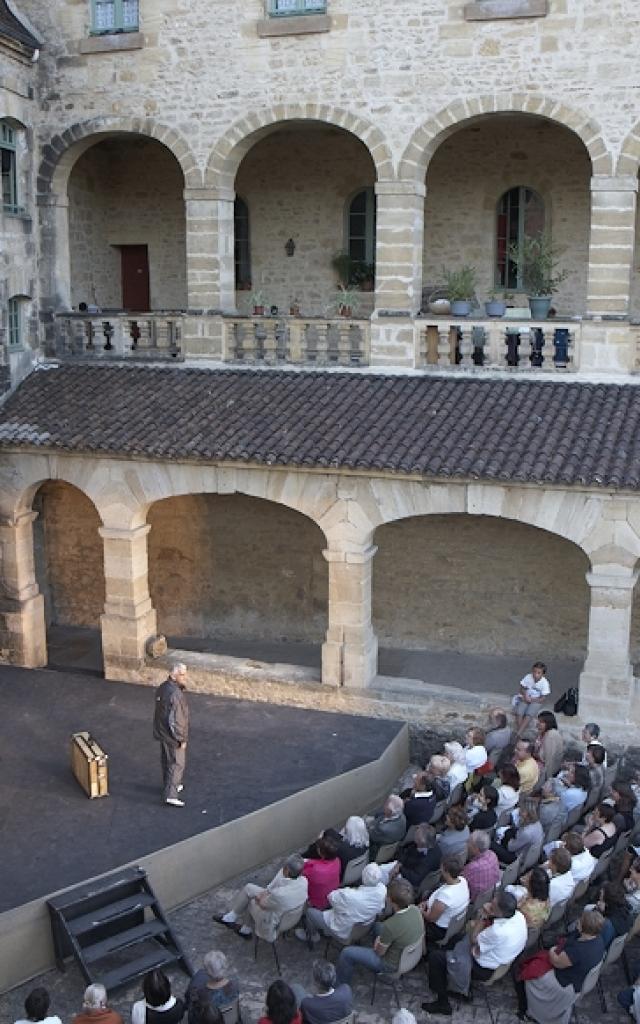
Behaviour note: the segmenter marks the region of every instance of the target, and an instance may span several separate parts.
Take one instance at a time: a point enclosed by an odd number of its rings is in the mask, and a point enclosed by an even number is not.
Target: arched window
[[[235,287],[242,290],[251,287],[250,241],[249,240],[249,212],[247,203],[242,198],[236,197],[234,207],[234,229],[235,245],[234,249],[235,261]]]
[[[539,194],[532,189],[525,186],[519,186],[506,191],[499,201],[497,213],[497,252],[496,283],[499,288],[522,290],[524,286],[522,279],[522,260],[519,265],[509,254],[514,245],[521,252],[525,237],[536,237],[542,234],[545,228],[545,217],[544,204]]]
[[[373,187],[367,187],[356,194],[349,203],[347,213],[347,250],[352,259],[364,261],[369,264],[375,264],[375,241],[376,221],[375,198]]]

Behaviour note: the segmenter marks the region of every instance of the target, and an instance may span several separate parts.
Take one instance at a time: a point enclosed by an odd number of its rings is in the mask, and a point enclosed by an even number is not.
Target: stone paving
[[[212,914],[227,909],[233,894],[240,885],[251,880],[263,885],[271,878],[279,864],[273,862],[220,888],[213,890],[169,915],[171,921],[195,967],[200,966],[203,955],[210,949],[220,949],[228,956],[233,972],[240,980],[243,1024],[252,1024],[261,1016],[266,988],[277,976],[271,949],[260,943],[257,964],[253,956],[253,944],[239,939],[235,934],[211,921]],[[84,984],[78,968],[73,964],[64,975],[54,969],[0,997],[0,1021],[7,1024],[23,1016],[23,999],[35,984],[46,986],[52,996],[51,1012],[59,1014],[64,1024],[68,1024],[80,1007]],[[488,993],[493,1018],[489,1014],[482,992],[477,992],[472,1003],[456,1003],[452,1020],[457,1024],[485,1023],[493,1019],[494,1024],[509,1024],[517,1021],[515,995],[509,978],[498,983]],[[622,966],[619,962],[607,970],[604,981],[608,1013],[603,1015],[597,993],[591,994],[578,1009],[580,1024],[594,1021],[601,1017],[610,1024],[618,1024],[631,1018],[616,1003],[616,993],[626,985]],[[363,1024],[389,1024],[396,1008],[391,990],[386,986],[379,986],[375,1006],[370,1005],[371,992],[370,977],[358,972],[354,985],[358,1023]],[[280,943],[280,959],[285,980],[310,986],[312,961],[325,950],[322,943],[311,953],[305,945],[292,937]],[[429,995],[423,963],[402,982],[401,1004],[412,1011],[419,1022],[442,1021],[446,1018],[428,1018],[419,1005]],[[129,1022],[131,1003],[140,996],[139,985],[116,991],[109,1003]],[[186,986],[186,977],[180,972],[172,972],[174,992],[181,993]],[[640,943],[636,939],[629,952],[630,961],[640,957]],[[328,954],[335,959],[335,951]]]

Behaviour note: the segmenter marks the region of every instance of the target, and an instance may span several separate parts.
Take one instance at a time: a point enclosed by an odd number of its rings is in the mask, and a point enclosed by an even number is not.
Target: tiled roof
[[[572,382],[379,374],[97,366],[71,364],[34,371],[0,409],[0,446],[183,459],[307,467],[381,470],[435,477],[640,489],[640,386]]]
[[[4,0],[0,0],[0,36],[4,36],[16,41],[33,51],[39,48],[40,44],[32,34],[13,13],[9,8]]]

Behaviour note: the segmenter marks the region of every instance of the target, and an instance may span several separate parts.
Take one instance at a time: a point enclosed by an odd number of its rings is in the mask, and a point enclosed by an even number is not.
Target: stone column
[[[377,639],[373,631],[371,620],[372,561],[377,549],[374,545],[355,550],[327,549],[323,553],[329,565],[328,631],[322,651],[322,682],[328,685],[361,688],[368,686],[377,675]]]
[[[0,662],[31,668],[44,667],[47,663],[47,654],[44,600],[36,581],[33,538],[33,523],[37,516],[37,512],[29,511],[13,519],[0,521]]]
[[[67,195],[58,195],[54,193],[38,195],[37,200],[40,235],[40,309],[43,316],[46,349],[51,353],[56,352],[56,338],[54,312],[71,309],[71,279],[69,233],[69,200]],[[92,297],[88,296],[86,301],[92,301]]]
[[[610,177],[606,176],[594,176],[591,180],[591,221],[589,250],[587,312],[592,316],[624,316],[628,315],[635,240],[635,223],[638,180],[631,176]]]
[[[375,187],[377,202],[376,235],[376,279],[375,310],[372,318],[371,361],[373,365],[400,365],[413,366],[415,361],[415,348],[413,318],[420,308],[422,292],[422,277],[425,185],[414,182],[378,181]]]
[[[580,716],[582,720],[604,721],[623,727],[630,724],[630,713],[634,687],[633,668],[630,659],[630,629],[634,587],[638,578],[638,573],[621,565],[614,574],[609,566],[606,572],[596,566],[586,577],[591,590],[589,624],[588,651],[580,678]]]
[[[235,192],[213,188],[203,189],[189,188],[184,190],[186,225],[187,290],[188,315],[184,331],[184,343],[186,355],[222,358],[222,329],[219,313],[235,313],[234,210]]]
[[[156,635],[156,614],[151,603],[148,586],[147,536],[151,526],[145,525],[129,530],[123,530],[104,527],[99,530],[104,542],[105,610],[101,618],[102,641],[105,679],[136,681],[145,662],[145,644],[148,639]]]

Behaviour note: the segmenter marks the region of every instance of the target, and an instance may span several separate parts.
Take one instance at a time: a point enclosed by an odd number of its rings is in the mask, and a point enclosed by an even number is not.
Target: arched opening
[[[82,491],[63,481],[47,481],[40,486],[33,500],[33,508],[39,514],[34,523],[34,549],[37,581],[44,598],[49,664],[66,667],[72,665],[101,672],[100,617],[104,611],[105,595],[103,544],[99,531],[101,520],[93,503]]]
[[[251,220],[251,296],[238,291],[236,298],[238,310],[249,313],[252,305],[277,306],[280,312],[287,312],[295,304],[303,315],[327,315],[338,302],[338,283],[343,277],[334,264],[337,254],[350,254],[350,224],[345,212],[352,197],[368,190],[371,197],[377,173],[371,155],[363,143],[348,131],[325,123],[290,121],[263,129],[240,163],[235,180],[235,191],[247,203]],[[354,316],[369,316],[373,308],[370,277],[366,275],[354,287]],[[294,242],[293,254],[286,251],[289,238]],[[254,302],[257,294],[263,301]]]
[[[381,674],[438,681],[443,680],[465,689],[471,688],[464,674],[468,665],[479,667],[487,690],[496,691],[494,684],[504,669],[506,693],[513,692],[514,672],[538,658],[552,664],[556,675],[577,679],[587,648],[590,593],[585,576],[589,568],[588,558],[576,545],[554,534],[515,521],[491,517],[452,514],[408,518],[378,527],[374,540],[378,549],[373,566],[373,625],[379,639]]]
[[[328,570],[322,552],[326,542],[320,528],[302,514],[272,502],[247,496],[194,494],[164,499],[151,506],[147,520],[151,526],[148,542],[150,595],[157,614],[158,630],[177,646],[267,661],[281,661],[318,667],[327,626]]]
[[[185,309],[187,304],[185,211],[183,195],[184,177],[180,165],[168,148],[150,137],[121,135],[97,136],[94,145],[81,144],[83,151],[73,166],[68,179],[71,304],[77,308],[80,302],[103,309],[136,311]]]
[[[541,223],[559,249],[559,265],[568,273],[552,300],[559,316],[583,313],[586,307],[590,214],[591,161],[585,145],[577,135],[558,123],[534,115],[497,113],[464,122],[441,143],[430,160],[426,176],[424,264],[423,279],[425,291],[443,284],[443,269],[454,272],[467,263],[476,269],[476,296],[480,305],[495,291],[506,298],[508,306],[527,307],[526,291],[520,274],[505,262],[505,251],[512,242],[540,232]],[[505,218],[501,236],[500,216]]]

